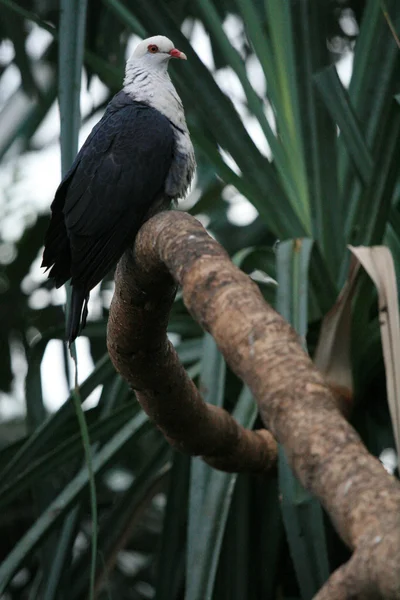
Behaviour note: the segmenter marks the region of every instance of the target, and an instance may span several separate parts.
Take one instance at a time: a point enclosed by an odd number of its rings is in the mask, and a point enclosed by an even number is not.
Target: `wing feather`
[[[109,105],[106,113],[85,142],[71,168],[57,190],[52,206],[52,219],[46,239],[43,265],[51,269],[50,273],[59,285],[72,276],[72,285],[77,284],[87,293],[101,280],[114,265],[127,247],[132,242],[146,215],[163,190],[166,177],[172,162],[174,137],[170,123],[161,113],[145,105],[133,102],[124,92],[120,92]]]

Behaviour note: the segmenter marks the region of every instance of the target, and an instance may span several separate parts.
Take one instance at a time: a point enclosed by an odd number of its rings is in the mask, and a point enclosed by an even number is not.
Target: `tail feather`
[[[88,313],[88,308],[89,292],[86,292],[83,288],[79,287],[73,286],[67,327],[67,331],[68,345],[70,346],[75,340],[85,326]]]

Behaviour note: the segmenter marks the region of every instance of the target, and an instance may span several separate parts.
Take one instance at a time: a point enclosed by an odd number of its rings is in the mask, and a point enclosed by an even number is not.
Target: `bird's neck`
[[[182,103],[176,90],[166,70],[149,71],[138,65],[127,70],[124,82],[124,90],[133,100],[144,103],[159,111],[178,127],[187,130]]]

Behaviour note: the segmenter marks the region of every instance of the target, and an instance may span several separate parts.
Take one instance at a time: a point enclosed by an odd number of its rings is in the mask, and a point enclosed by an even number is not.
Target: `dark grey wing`
[[[80,151],[74,164],[57,191],[52,207],[52,221],[46,241],[43,265],[52,268],[49,274],[59,285],[72,276],[72,282],[88,292],[99,282],[114,265],[127,247],[133,240],[147,213],[163,189],[166,176],[171,165],[173,152],[173,132],[169,121],[156,109],[117,96],[117,103],[113,102]]]
[[[100,129],[82,158],[74,174],[66,196],[64,211],[66,228],[70,238],[72,283],[77,282],[83,283],[91,288],[103,278],[133,240],[147,213],[163,189],[165,180],[172,161],[173,145],[173,133],[168,120],[155,110],[142,105],[123,107],[109,118],[105,126]]]
[[[127,97],[123,92],[119,92],[112,100],[109,104],[102,118],[92,130],[76,157],[71,167],[64,177],[56,191],[55,197],[51,205],[51,218],[49,226],[45,236],[43,258],[41,266],[50,269],[49,277],[54,279],[56,287],[63,285],[67,280],[71,278],[71,253],[69,237],[67,232],[64,215],[64,205],[66,200],[66,196],[74,174],[77,169],[82,158],[90,149],[93,139],[97,133],[106,123],[111,114],[123,106],[127,105]]]
[[[71,167],[64,177],[57,190],[53,201],[51,205],[51,220],[45,237],[43,258],[41,266],[50,269],[49,277],[54,278],[56,287],[63,285],[71,276],[71,257],[70,244],[65,222],[63,210],[68,189],[72,181],[74,174],[78,167],[83,155],[89,150],[93,140],[99,130],[104,126],[111,115],[121,103],[121,92],[113,98],[109,104],[102,118],[92,130],[75,159]]]

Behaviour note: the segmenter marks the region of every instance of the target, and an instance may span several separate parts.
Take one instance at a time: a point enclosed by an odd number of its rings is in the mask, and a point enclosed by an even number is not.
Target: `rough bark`
[[[271,433],[265,430],[251,431],[244,429],[223,409],[205,403],[193,382],[188,376],[167,336],[167,327],[170,309],[176,293],[176,284],[163,264],[158,261],[148,267],[135,262],[131,253],[127,253],[118,264],[115,277],[116,286],[109,317],[108,334],[108,346],[110,355],[116,368],[135,391],[139,401],[145,411],[157,425],[171,444],[180,450],[195,455],[201,455],[208,464],[223,471],[263,473],[275,465],[277,457],[277,444]]]
[[[172,302],[173,286],[169,273],[182,288],[185,303],[194,318],[213,336],[231,368],[248,385],[257,401],[263,422],[285,449],[292,468],[303,485],[321,500],[342,538],[354,552],[350,561],[335,572],[317,596],[318,600],[354,598],[400,598],[400,484],[385,472],[379,461],[369,454],[355,431],[340,414],[328,385],[301,347],[297,334],[264,300],[254,282],[232,264],[224,250],[210,237],[196,220],[182,213],[170,212],[154,217],[141,230],[135,243],[135,260],[126,256],[117,269],[115,294],[111,308],[108,335],[109,351],[115,366],[139,393],[145,409],[158,424],[167,423],[176,444],[182,434],[182,446],[196,452],[204,453],[204,444],[216,444],[214,436],[217,431],[223,446],[221,426],[226,428],[226,439],[234,439],[225,416],[219,415],[221,422],[197,413],[195,394],[186,382],[180,391],[182,403],[186,399],[188,407],[185,418],[176,413],[179,403],[172,404],[176,386],[183,377],[183,369],[161,339],[157,321],[166,326],[165,301]],[[146,375],[150,361],[155,373],[164,363],[164,372],[171,387],[165,396],[161,382]],[[261,460],[270,460],[271,441],[266,431],[263,440],[267,449]],[[248,470],[258,470],[252,462]],[[244,458],[240,468],[246,470]],[[138,303],[142,312],[136,313]],[[144,313],[147,320],[140,321]]]

